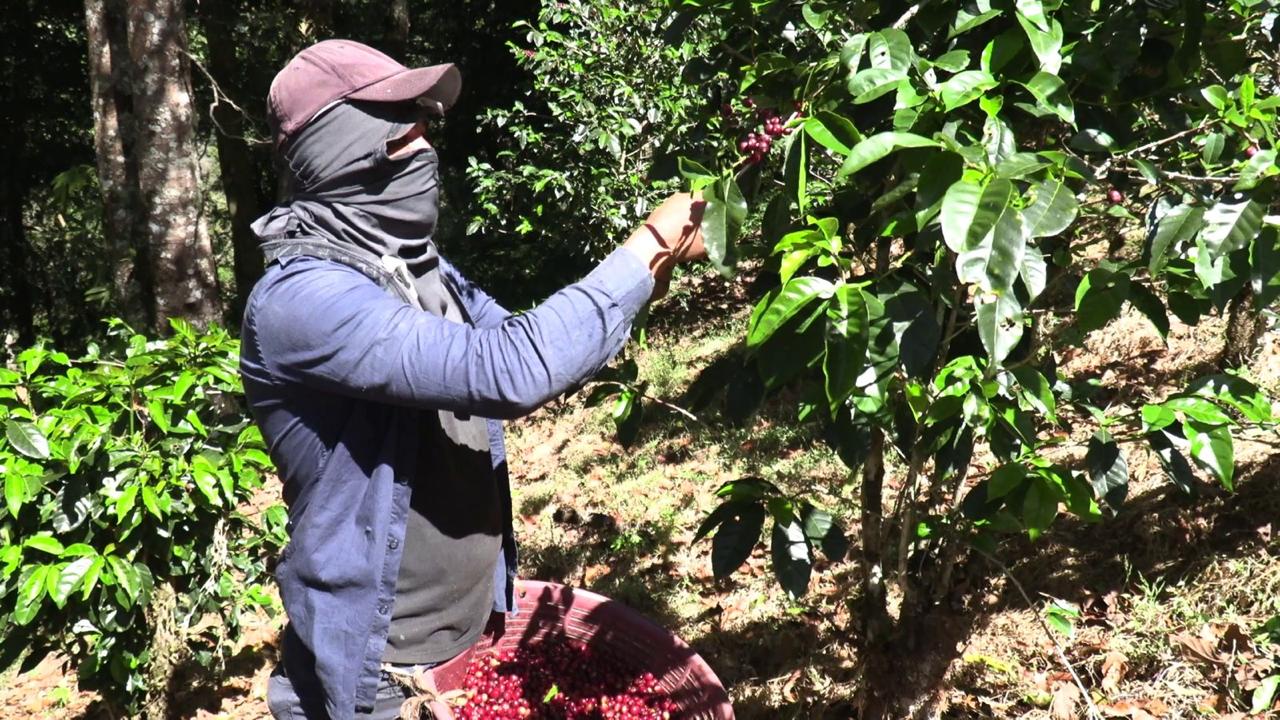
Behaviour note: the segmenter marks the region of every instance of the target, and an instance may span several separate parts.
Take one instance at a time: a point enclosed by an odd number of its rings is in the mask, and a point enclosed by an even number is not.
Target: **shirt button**
[[[397,538],[393,537],[388,540],[388,549],[394,550],[398,548],[399,542]]]
[[[388,604],[383,603],[379,605],[377,609],[379,614],[384,615],[388,613],[390,608]]]

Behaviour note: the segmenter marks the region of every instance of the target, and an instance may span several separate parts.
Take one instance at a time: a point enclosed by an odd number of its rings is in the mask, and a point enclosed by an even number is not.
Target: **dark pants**
[[[277,667],[269,679],[267,697],[268,707],[274,720],[315,720],[326,717],[323,708],[317,708],[319,697],[296,687],[283,672],[283,667]],[[357,713],[358,720],[394,720],[398,718],[401,705],[408,696],[406,689],[384,673],[378,685],[374,707],[371,713]]]

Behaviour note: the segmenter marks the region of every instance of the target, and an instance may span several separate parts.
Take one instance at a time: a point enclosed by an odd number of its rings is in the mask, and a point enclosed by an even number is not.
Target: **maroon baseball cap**
[[[268,95],[268,117],[278,148],[324,109],[342,100],[397,102],[425,99],[440,114],[453,105],[460,91],[461,75],[454,65],[446,64],[410,69],[371,47],[352,40],[324,40],[299,52],[273,80]]]

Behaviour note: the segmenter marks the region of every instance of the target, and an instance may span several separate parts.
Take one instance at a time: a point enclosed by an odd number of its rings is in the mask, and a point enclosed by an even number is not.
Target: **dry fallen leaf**
[[[1169,636],[1170,643],[1182,649],[1184,653],[1192,659],[1213,664],[1219,664],[1225,661],[1217,650],[1216,644],[1201,638],[1182,633],[1174,633]]]
[[[1102,689],[1108,693],[1116,692],[1128,669],[1127,656],[1117,651],[1109,651],[1102,662],[1102,671],[1103,677],[1101,683]]]
[[[1077,706],[1081,699],[1080,690],[1072,683],[1060,683],[1054,690],[1050,710],[1051,717],[1055,720],[1074,720],[1077,715]]]

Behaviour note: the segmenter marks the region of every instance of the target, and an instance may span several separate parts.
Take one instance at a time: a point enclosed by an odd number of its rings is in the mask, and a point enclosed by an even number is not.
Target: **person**
[[[270,679],[267,703],[274,718],[395,718],[405,696],[394,676],[452,659],[476,642],[492,613],[513,611],[516,556],[501,421],[517,418],[588,380],[620,350],[640,309],[664,291],[674,265],[704,256],[699,222],[704,203],[689,194],[674,194],[590,273],[521,315],[510,313],[440,256],[432,239],[437,219],[438,159],[426,133],[426,118],[446,112],[460,93],[460,74],[452,64],[410,69],[371,47],[345,40],[326,40],[303,50],[274,78],[267,106],[279,165],[289,188],[287,199],[255,222],[268,267],[250,294],[243,319],[241,369],[246,397],[282,479],[290,537],[275,570],[287,619],[281,661]]]

